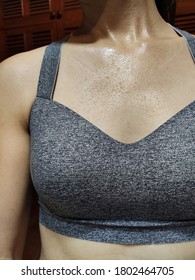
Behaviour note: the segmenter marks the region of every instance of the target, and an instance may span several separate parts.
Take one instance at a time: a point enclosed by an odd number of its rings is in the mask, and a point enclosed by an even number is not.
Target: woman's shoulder
[[[9,83],[11,81],[16,86],[22,86],[29,81],[32,80],[33,77],[37,75],[37,71],[41,64],[43,55],[45,50],[46,46],[39,48],[29,51],[17,54],[6,59],[0,64],[0,71],[3,76],[5,80],[5,81]]]
[[[37,85],[42,61],[46,46],[39,48],[29,51],[17,54],[13,56],[8,58],[0,63],[0,82],[1,86],[0,93],[0,98],[4,103],[7,108],[9,105],[9,110],[16,112],[23,118],[23,122],[28,126],[28,120],[32,104],[36,96]]]

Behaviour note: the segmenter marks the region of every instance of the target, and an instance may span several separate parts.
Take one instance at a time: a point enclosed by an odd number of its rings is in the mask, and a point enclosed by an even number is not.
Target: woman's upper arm
[[[24,103],[20,88],[22,83],[20,74],[17,73],[17,60],[11,59],[0,64],[0,226],[0,259],[21,259],[25,240],[31,203],[31,199],[32,183],[30,175],[30,137],[28,132],[24,125],[23,113]]]

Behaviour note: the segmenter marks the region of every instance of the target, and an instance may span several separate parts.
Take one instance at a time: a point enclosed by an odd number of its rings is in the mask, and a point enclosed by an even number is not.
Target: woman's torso
[[[117,52],[105,51],[101,45],[96,48],[86,48],[64,43],[62,51],[60,69],[53,99],[75,111],[111,137],[123,143],[134,143],[148,135],[195,99],[195,71],[193,62],[186,44],[183,38],[177,37],[174,41],[160,42],[151,42],[149,48],[145,45],[136,46],[127,50],[121,49]],[[132,245],[126,245],[96,242],[67,237],[54,232],[41,225],[40,226],[42,245],[42,251],[40,259],[195,259],[195,241],[170,244]],[[31,52],[32,59],[39,56],[40,62],[35,65],[32,73],[31,82],[28,86],[29,97],[26,102],[28,103],[27,109],[24,119],[28,122],[32,104],[36,95],[36,89],[43,49]],[[90,81],[86,78],[90,72]]]
[[[40,224],[42,247],[40,259],[47,260],[57,259],[74,260],[132,260],[151,260],[149,259],[170,260],[176,259],[185,260],[195,260],[195,241],[186,242],[178,243],[142,245],[116,244],[97,242],[79,239],[61,235],[52,231],[41,225]]]

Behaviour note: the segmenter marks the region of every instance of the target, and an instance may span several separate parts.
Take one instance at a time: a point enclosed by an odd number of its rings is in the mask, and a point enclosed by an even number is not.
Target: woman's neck
[[[83,21],[80,27],[74,32],[74,36],[87,34],[87,35],[97,39],[108,39],[112,41],[116,41],[119,39],[123,41],[129,41],[133,42],[141,40],[147,40],[151,38],[162,37],[167,36],[171,37],[175,37],[175,33],[162,18],[156,6],[155,0],[100,0],[96,1],[92,0],[80,0],[81,5],[83,12]]]

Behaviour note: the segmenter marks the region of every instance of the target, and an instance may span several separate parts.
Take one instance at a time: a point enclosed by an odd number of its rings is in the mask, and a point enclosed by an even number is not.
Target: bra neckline
[[[61,103],[52,99],[47,99],[40,97],[36,97],[36,99],[39,98],[46,100],[52,105],[56,106],[63,109],[64,110],[69,113],[74,115],[76,118],[81,120],[86,123],[91,128],[96,131],[103,135],[106,139],[107,140],[116,144],[123,146],[130,147],[134,147],[142,144],[148,141],[152,138],[156,136],[162,129],[166,128],[166,126],[171,124],[176,119],[186,112],[188,110],[195,105],[195,100],[194,100],[188,104],[176,113],[166,121],[160,125],[154,130],[141,139],[131,143],[125,143],[118,140],[114,138],[102,130],[94,124],[78,113],[72,109]]]
[[[164,128],[168,125],[172,123],[172,122],[189,108],[195,104],[195,100],[191,102],[179,111],[166,121],[157,127],[157,128],[141,139],[131,143],[125,143],[113,138],[113,137],[109,135],[105,132],[92,123],[84,117],[82,116],[78,113],[65,105],[57,101],[53,100],[53,96],[55,87],[53,87],[49,98],[36,95],[36,99],[41,98],[50,102],[50,104],[55,105],[63,109],[68,113],[70,113],[74,115],[74,116],[88,124],[89,126],[103,135],[106,139],[106,140],[122,146],[133,147],[134,147],[141,144],[146,142],[156,135],[157,134]],[[186,40],[186,38],[178,29],[171,25],[171,24],[167,23],[178,35],[179,36]],[[60,45],[68,41],[70,34],[66,36],[61,40],[60,41]],[[53,84],[56,84],[57,76],[58,76],[58,72],[57,70],[55,77],[55,83]],[[187,45],[189,48],[189,44],[187,40]],[[59,63],[60,59],[58,61],[58,66],[59,68]],[[61,50],[61,45],[60,48]]]

